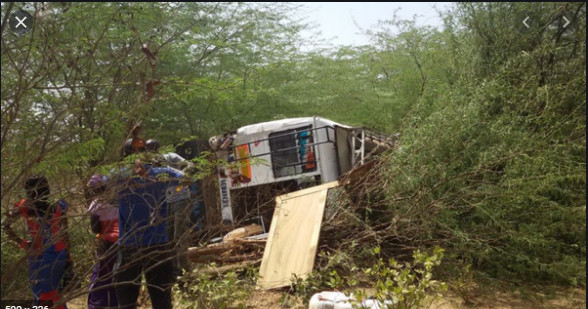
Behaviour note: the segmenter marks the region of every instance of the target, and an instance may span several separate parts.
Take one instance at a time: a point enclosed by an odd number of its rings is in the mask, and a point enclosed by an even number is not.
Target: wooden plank
[[[260,278],[257,283],[258,287],[262,289],[271,289],[290,285],[293,273],[304,279],[313,269],[328,190],[339,185],[337,181],[336,181],[283,195],[276,198],[276,206],[260,269]]]
[[[256,258],[262,256],[262,250],[264,249],[266,240],[264,239],[258,240],[238,239],[234,239],[230,241],[216,244],[212,244],[204,247],[195,247],[189,248],[187,253],[190,260],[195,263],[210,262],[225,262],[231,260],[238,260],[247,259],[247,255],[255,256]]]

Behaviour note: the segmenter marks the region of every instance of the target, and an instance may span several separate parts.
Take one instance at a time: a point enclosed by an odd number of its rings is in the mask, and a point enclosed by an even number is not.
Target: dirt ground
[[[539,292],[528,295],[522,295],[518,293],[497,292],[476,296],[467,304],[460,298],[448,292],[441,300],[436,300],[422,308],[435,309],[472,309],[476,308],[483,309],[489,308],[506,309],[541,309],[545,308],[556,309],[586,308],[586,289],[574,289],[565,291],[557,291],[553,295],[549,295]],[[285,292],[273,291],[266,292],[257,290],[247,302],[247,308],[255,308],[280,309],[289,308],[296,309],[309,307],[303,305],[301,301],[290,295]]]
[[[586,289],[571,289],[565,290],[551,289],[549,293],[539,291],[533,292],[483,292],[483,294],[473,295],[469,304],[466,304],[463,299],[451,293],[447,293],[442,299],[434,301],[422,308],[435,309],[484,309],[488,308],[505,309],[563,309],[586,308]],[[283,309],[287,308],[296,309],[308,308],[308,306],[303,304],[301,300],[284,291],[255,291],[247,301],[246,304],[248,309]],[[87,308],[86,300],[83,296],[68,303],[68,308],[73,309],[78,309]],[[151,308],[148,305],[139,308]]]
[[[501,309],[546,308],[560,309],[575,308],[586,308],[586,289],[571,289],[566,291],[561,290],[556,292],[552,295],[547,295],[541,292],[527,293],[523,295],[519,292],[488,292],[481,295],[476,295],[466,304],[462,298],[454,295],[447,295],[442,299],[434,302],[429,308],[439,309],[494,308]]]

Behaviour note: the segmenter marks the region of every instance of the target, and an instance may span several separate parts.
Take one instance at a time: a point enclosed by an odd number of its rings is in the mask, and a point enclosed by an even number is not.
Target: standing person
[[[121,186],[117,196],[119,211],[119,224],[120,230],[118,259],[115,265],[115,272],[116,290],[120,308],[136,308],[143,273],[147,282],[147,286],[153,308],[162,309],[172,308],[171,301],[171,288],[175,280],[173,262],[173,245],[169,242],[168,229],[168,208],[166,196],[175,191],[183,174],[179,171],[168,167],[155,167],[143,163],[138,158],[133,167],[132,172],[124,171],[118,175],[117,185]]]
[[[174,245],[176,254],[173,260],[174,268],[174,273],[176,277],[180,277],[183,270],[190,271],[190,266],[188,256],[188,250],[190,243],[191,222],[190,220],[192,202],[191,197],[190,186],[184,186],[172,197],[167,200],[169,212],[169,236]],[[179,155],[173,152],[169,152],[158,156],[155,160],[157,165],[161,165],[171,167],[177,169],[192,167],[192,164]],[[159,150],[160,145],[158,141],[154,139],[147,139],[145,148],[148,152],[155,153]]]
[[[107,194],[106,186],[107,178],[101,175],[92,175],[87,185],[93,198],[90,204],[88,211],[91,216],[91,228],[94,233],[97,233],[98,244],[97,255],[98,260],[93,269],[90,284],[90,292],[88,295],[88,309],[107,308],[118,308],[118,302],[114,285],[113,270],[116,259],[116,243],[119,237],[118,209],[117,206],[110,202],[110,198]]]
[[[67,229],[67,221],[66,217],[67,203],[62,200],[52,201],[50,197],[50,189],[48,181],[44,176],[33,176],[26,180],[25,188],[28,199],[23,199],[14,206],[7,214],[7,219],[3,227],[9,238],[27,251],[28,259],[28,273],[35,305],[40,305],[58,308],[58,309],[67,308],[65,303],[60,303],[60,284],[63,279],[68,265],[73,268],[73,264],[68,252],[69,240]],[[10,226],[20,217],[25,218],[31,238],[27,239],[21,239]]]

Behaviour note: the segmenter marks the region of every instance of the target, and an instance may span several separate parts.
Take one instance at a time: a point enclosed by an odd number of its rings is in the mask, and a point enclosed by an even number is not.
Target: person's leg
[[[169,207],[168,223],[169,237],[169,241],[175,245],[179,244],[177,236],[178,232],[176,229],[180,219],[178,215],[178,210],[180,209],[179,205],[181,202],[175,201],[169,203],[168,207]],[[181,270],[180,263],[178,257],[173,256],[172,263],[173,271],[175,276],[181,276]],[[176,252],[178,251],[176,247]]]
[[[139,253],[134,254],[134,252],[127,249],[119,251],[117,261],[114,268],[114,277],[116,284],[116,293],[118,300],[119,308],[137,308],[137,301],[140,289],[142,274],[142,259]]]
[[[34,256],[29,258],[28,263],[28,276],[31,288],[33,295],[34,304],[38,306],[40,299],[40,294],[46,290],[50,290],[46,287],[47,283],[43,280],[39,280],[42,278],[41,270],[42,272],[44,268],[43,261],[40,256]]]
[[[114,282],[114,267],[117,257],[116,244],[111,243],[105,253],[106,256],[103,264],[104,266],[101,270],[100,276],[102,279],[104,285],[110,285],[106,290],[106,303],[109,307],[116,308],[118,307],[118,300],[115,287],[113,284]]]
[[[39,295],[40,298],[38,304],[40,306],[48,306],[49,308],[62,309],[67,309],[66,305],[64,304],[59,305],[55,307],[53,306],[59,303],[59,291],[55,290],[47,292],[41,293]]]
[[[180,201],[178,207],[177,205],[174,233],[175,231],[174,239],[177,243],[176,251],[177,275],[182,275],[182,270],[188,271],[190,270],[190,266],[187,253],[191,240],[191,221],[190,214],[191,216],[193,202],[191,198],[186,200]]]
[[[102,307],[103,305],[101,301],[103,298],[103,290],[98,290],[99,270],[101,266],[99,260],[94,266],[92,272],[89,289],[90,291],[88,295],[87,305],[89,309],[97,309]]]
[[[101,239],[97,252],[98,260],[93,269],[90,286],[90,292],[88,295],[88,309],[101,308],[117,308],[118,304],[115,286],[114,288],[113,270],[117,255],[115,251],[116,245],[110,242]]]
[[[151,252],[146,255],[145,274],[149,293],[153,308],[163,309],[172,308],[172,302],[171,289],[175,280],[173,260],[174,257],[171,250],[171,246],[159,246],[154,248]]]
[[[65,270],[66,254],[68,253],[64,250],[61,252],[36,256],[29,259],[29,278],[31,282],[31,287],[33,292],[35,304],[52,306],[57,305],[56,309],[65,309],[67,308],[65,304],[60,302],[60,297],[58,289]]]

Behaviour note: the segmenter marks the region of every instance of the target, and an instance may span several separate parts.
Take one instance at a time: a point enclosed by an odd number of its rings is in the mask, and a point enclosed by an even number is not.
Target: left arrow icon
[[[522,23],[528,28],[530,28],[530,27],[527,23],[527,22],[530,18],[528,15],[523,21]]]

